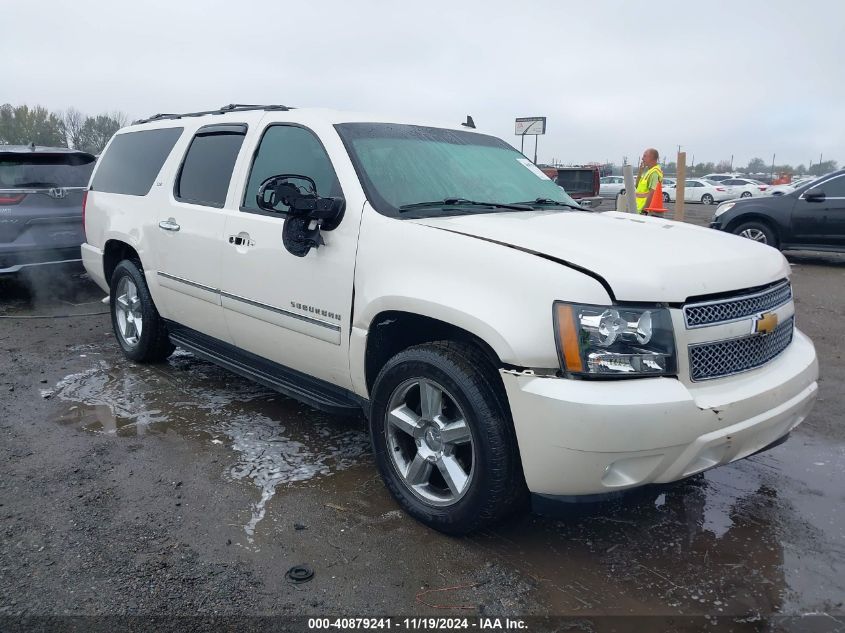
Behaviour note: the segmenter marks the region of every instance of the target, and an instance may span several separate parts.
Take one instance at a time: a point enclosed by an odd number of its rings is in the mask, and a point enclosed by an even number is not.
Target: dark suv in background
[[[84,152],[62,148],[0,145],[0,275],[15,273],[45,265],[80,263],[81,259],[80,247],[84,240],[83,221],[83,197],[96,157]]]
[[[755,197],[721,203],[716,211],[710,227],[736,234],[784,250],[811,250],[845,252],[845,170],[839,170],[799,186],[795,191],[779,196]]]

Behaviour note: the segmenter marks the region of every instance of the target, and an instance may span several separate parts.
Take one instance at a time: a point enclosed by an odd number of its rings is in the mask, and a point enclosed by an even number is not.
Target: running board
[[[216,364],[230,371],[304,403],[316,409],[335,415],[359,415],[365,407],[366,402],[351,392],[251,353],[171,321],[166,320],[171,341],[176,345],[186,349],[198,357]]]

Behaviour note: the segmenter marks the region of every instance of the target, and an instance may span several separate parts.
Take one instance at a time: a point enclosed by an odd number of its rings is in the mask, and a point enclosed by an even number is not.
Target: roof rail
[[[134,121],[133,124],[142,124],[154,121],[163,120],[171,120],[189,117],[195,117],[207,115],[216,115],[234,112],[259,110],[270,111],[287,111],[294,108],[276,104],[266,105],[240,104],[232,103],[214,110],[184,113],[179,114],[173,113],[158,113],[147,118]]]

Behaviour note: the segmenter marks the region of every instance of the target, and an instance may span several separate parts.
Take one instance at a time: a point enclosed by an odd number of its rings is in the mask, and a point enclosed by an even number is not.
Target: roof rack
[[[142,124],[154,121],[163,120],[170,120],[191,117],[195,117],[207,115],[217,115],[234,112],[261,110],[268,111],[287,111],[294,108],[277,104],[271,105],[237,104],[233,103],[214,110],[184,113],[179,114],[171,113],[159,113],[144,119],[140,119],[133,122],[133,124]]]

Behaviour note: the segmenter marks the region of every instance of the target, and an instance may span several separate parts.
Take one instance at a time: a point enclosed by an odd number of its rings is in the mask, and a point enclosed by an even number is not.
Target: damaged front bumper
[[[818,363],[812,342],[796,329],[792,344],[776,359],[757,370],[701,384],[685,384],[674,378],[592,381],[537,376],[505,370],[501,372],[512,411],[526,482],[531,493],[552,496],[570,496],[602,494],[648,484],[670,482],[749,456],[786,435],[806,418],[817,394]]]

